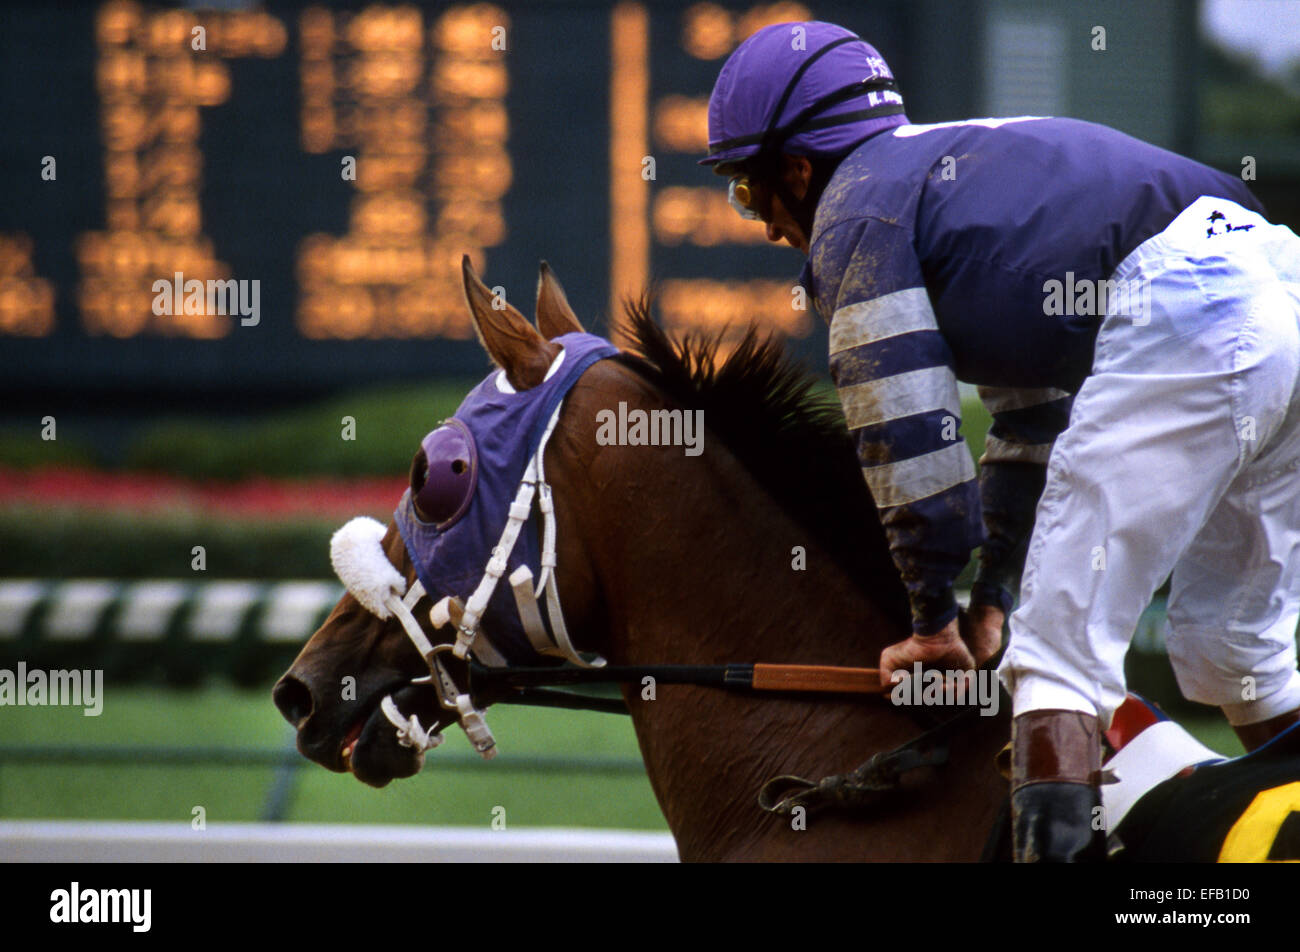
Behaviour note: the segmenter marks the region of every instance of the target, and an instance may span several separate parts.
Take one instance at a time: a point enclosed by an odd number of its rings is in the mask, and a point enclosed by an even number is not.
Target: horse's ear
[[[552,339],[567,333],[583,332],[584,329],[569,304],[560,284],[546,262],[541,261],[537,295],[536,315],[538,327],[544,337]]]
[[[516,390],[530,389],[540,384],[551,364],[562,348],[543,337],[518,310],[493,294],[478,278],[467,255],[462,258],[464,288],[474,327],[482,344],[494,362],[505,371],[507,379]]]

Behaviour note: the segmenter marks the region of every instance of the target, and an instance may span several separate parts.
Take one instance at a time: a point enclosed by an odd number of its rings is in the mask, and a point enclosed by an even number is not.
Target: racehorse
[[[573,647],[619,666],[658,663],[717,665],[739,660],[814,665],[870,663],[908,632],[908,602],[838,409],[816,396],[812,378],[784,358],[780,343],[751,331],[724,362],[716,360],[717,338],[671,343],[640,304],[627,308],[631,350],[588,365],[564,398],[542,461],[554,494],[555,582]],[[765,696],[691,684],[661,684],[651,693],[635,682],[622,688],[650,781],[683,861],[829,860],[972,861],[979,858],[1008,793],[994,757],[1008,738],[1008,712],[969,719],[942,767],[923,766],[904,775],[896,795],[870,811],[777,815],[760,809],[755,795],[769,777],[844,772],[923,733],[915,713],[877,698]],[[299,750],[309,759],[378,787],[421,769],[423,750],[395,737],[387,702],[440,728],[450,720],[427,683],[411,683],[430,672],[396,614],[364,606],[348,592],[273,690],[275,703],[297,730]],[[465,294],[481,343],[499,369],[501,391],[522,393],[543,385],[569,335],[583,329],[546,266],[539,282],[536,329],[513,307],[492,296],[465,261]],[[598,438],[598,418],[633,411],[704,410],[703,452],[691,456],[679,445],[629,445]],[[417,570],[395,520],[378,542],[407,589],[417,584]],[[445,646],[449,637],[426,619],[417,623],[431,644]],[[463,684],[465,660],[446,654],[446,677]],[[421,489],[429,461],[421,450],[412,469],[413,489]],[[352,700],[339,684],[347,674],[356,678]]]
[[[302,754],[377,787],[419,771],[441,728],[458,721],[485,757],[494,744],[477,705],[524,698],[527,683],[570,683],[589,674],[620,682],[655,793],[684,860],[970,860],[1008,856],[1007,787],[995,757],[1008,734],[1009,704],[993,715],[940,718],[858,694],[868,670],[843,668],[846,661],[873,659],[909,627],[906,595],[837,408],[814,397],[812,380],[751,329],[724,363],[716,359],[718,338],[670,342],[641,305],[628,307],[629,353],[585,334],[554,277],[544,265],[538,289],[537,329],[485,287],[464,260],[465,294],[481,344],[499,367],[415,453],[409,489],[388,527],[355,519],[332,540],[332,561],[349,590],[273,690],[275,704],[296,728]],[[1130,697],[1111,722],[1108,801],[1112,856],[1129,860],[1300,860],[1300,725],[1244,757],[1225,761],[1137,697]],[[686,409],[708,420],[693,453],[670,440],[632,439],[622,424],[639,413],[665,421]],[[838,694],[804,697],[813,668]],[[540,494],[541,554],[529,523],[534,492]],[[808,813],[838,798],[869,809]],[[475,693],[475,673],[497,677],[496,692]],[[497,584],[511,567],[512,607]],[[493,472],[493,463],[509,456],[521,471]],[[662,674],[666,682],[646,692],[644,672]],[[541,621],[538,600],[545,592],[550,632]],[[420,621],[413,609],[443,594]],[[513,406],[530,425],[511,430]],[[616,406],[620,438],[609,439]]]

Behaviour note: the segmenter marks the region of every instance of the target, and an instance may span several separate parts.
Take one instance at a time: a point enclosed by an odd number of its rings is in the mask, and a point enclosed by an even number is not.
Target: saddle
[[[1112,862],[1300,862],[1300,723],[1251,753],[1229,759],[1207,748],[1147,701],[1131,693],[1114,717],[1105,737],[1115,752],[1103,765],[1116,780],[1101,787],[1108,824],[1108,853]]]

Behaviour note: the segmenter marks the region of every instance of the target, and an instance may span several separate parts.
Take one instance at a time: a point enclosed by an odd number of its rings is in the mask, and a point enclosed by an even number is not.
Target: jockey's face
[[[753,195],[749,206],[764,223],[768,240],[778,244],[783,240],[806,255],[809,251],[809,229],[786,204],[782,198],[782,190],[776,187],[771,175],[751,174],[747,179]],[[801,202],[807,193],[812,173],[812,165],[806,157],[782,155],[779,178],[788,193]]]

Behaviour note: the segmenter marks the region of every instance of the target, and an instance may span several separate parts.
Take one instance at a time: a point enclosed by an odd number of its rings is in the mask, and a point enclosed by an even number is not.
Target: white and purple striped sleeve
[[[830,366],[865,478],[878,508],[912,604],[914,631],[925,634],[940,629],[957,614],[951,584],[982,540],[979,497],[971,455],[959,432],[961,409],[951,352],[939,329],[915,254],[903,228],[874,219],[864,219],[831,229],[820,236],[813,258],[817,293],[822,309],[831,313]]]

